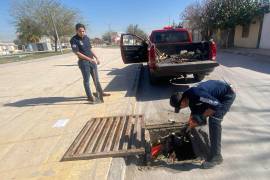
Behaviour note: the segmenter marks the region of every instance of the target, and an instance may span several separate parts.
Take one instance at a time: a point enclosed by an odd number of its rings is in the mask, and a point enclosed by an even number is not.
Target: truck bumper
[[[189,63],[175,64],[157,64],[155,69],[150,69],[151,74],[155,76],[156,77],[178,77],[184,74],[208,74],[214,70],[214,68],[218,66],[219,65],[217,62],[208,60],[208,61],[188,62]]]

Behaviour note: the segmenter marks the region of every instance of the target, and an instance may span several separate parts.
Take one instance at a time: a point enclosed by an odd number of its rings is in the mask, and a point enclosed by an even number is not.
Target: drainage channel
[[[145,153],[145,132],[144,117],[141,115],[125,115],[123,116],[107,117],[103,117],[93,118],[89,121],[85,125],[69,148],[66,152],[61,161],[82,160],[109,157],[120,157],[132,155],[143,154]]]
[[[140,179],[140,177],[147,177],[151,179],[147,174],[153,171],[163,172],[166,173],[166,171],[160,171],[163,170],[175,170],[178,172],[185,171],[194,168],[199,168],[201,163],[201,159],[206,159],[209,155],[209,141],[207,132],[205,131],[206,127],[196,128],[187,133],[186,124],[184,123],[166,123],[162,124],[157,124],[146,126],[146,153],[144,157],[140,156],[131,156],[125,159],[125,163],[127,166],[126,170],[125,179]]]

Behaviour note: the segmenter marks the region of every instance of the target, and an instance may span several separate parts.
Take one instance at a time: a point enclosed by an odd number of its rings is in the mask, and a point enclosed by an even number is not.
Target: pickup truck
[[[190,34],[187,29],[179,28],[165,27],[164,29],[152,31],[149,39],[144,39],[133,34],[121,34],[120,45],[122,58],[124,63],[126,64],[147,62],[149,70],[150,80],[151,84],[156,84],[162,78],[172,78],[185,77],[190,74],[193,74],[193,76],[196,81],[200,81],[204,79],[205,75],[207,75],[211,72],[219,65],[216,61],[216,44],[212,41],[193,42]]]

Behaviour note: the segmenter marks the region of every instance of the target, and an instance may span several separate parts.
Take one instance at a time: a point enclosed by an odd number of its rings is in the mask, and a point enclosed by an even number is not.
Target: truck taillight
[[[155,48],[153,44],[150,48],[149,55],[150,57],[149,58],[151,62],[153,60],[154,62],[156,57]]]
[[[149,64],[150,68],[155,68],[156,66],[156,57],[155,46],[153,45],[151,45],[149,51]]]
[[[217,50],[216,45],[214,41],[210,41],[210,52],[209,56],[211,56],[208,58],[214,61],[216,61]]]

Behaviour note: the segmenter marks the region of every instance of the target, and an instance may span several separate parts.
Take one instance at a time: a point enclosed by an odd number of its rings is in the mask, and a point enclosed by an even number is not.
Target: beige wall
[[[245,38],[242,38],[242,26],[238,25],[235,30],[234,45],[237,47],[254,48],[258,47],[257,46],[259,32],[260,26],[260,21],[258,19],[254,19],[250,25],[249,37]]]
[[[266,14],[265,13],[263,24],[261,37],[260,44],[260,48],[266,49],[270,49],[270,13]]]

